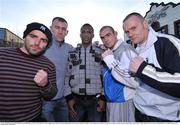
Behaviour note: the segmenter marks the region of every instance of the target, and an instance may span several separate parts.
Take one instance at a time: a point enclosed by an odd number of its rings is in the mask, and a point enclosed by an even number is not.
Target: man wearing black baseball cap
[[[0,95],[4,95],[0,97],[0,122],[6,122],[4,121],[12,122],[23,121],[21,122],[34,121],[42,121],[41,117],[42,102],[42,98],[45,100],[50,100],[57,94],[56,79],[55,65],[48,59],[44,56],[42,54],[50,44],[52,37],[50,30],[43,24],[35,22],[36,23],[31,23],[27,25],[27,27],[24,32],[23,36],[24,40],[24,46],[20,48],[1,48],[0,51]]]
[[[38,30],[42,32],[47,36],[48,40],[48,42],[51,42],[52,36],[51,31],[43,24],[35,22],[28,24],[26,29],[23,34],[23,38],[24,38],[33,30]]]
[[[23,34],[23,38],[24,38],[30,33],[32,32],[30,31],[36,30],[40,31],[44,34],[46,35],[47,39],[47,46],[45,48],[49,47],[51,44],[52,38],[52,34],[50,30],[43,24],[35,22],[28,24]],[[45,50],[41,51],[44,52],[44,51]]]

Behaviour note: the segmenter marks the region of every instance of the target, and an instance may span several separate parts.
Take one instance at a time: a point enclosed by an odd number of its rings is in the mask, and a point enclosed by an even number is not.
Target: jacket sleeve
[[[128,70],[129,68],[129,64],[130,60],[126,54],[125,51],[122,55],[121,59],[120,61],[116,59],[115,59],[114,55],[109,55],[107,56],[103,59],[105,63],[106,63],[108,67],[111,71],[112,76],[118,81],[123,84],[129,87],[133,88],[137,88],[139,85],[140,84],[136,81],[135,77],[131,77],[131,75],[130,75]],[[132,53],[133,55],[133,52]]]
[[[159,64],[161,65],[161,68],[159,68],[155,66],[152,64],[148,64],[148,63],[144,61],[140,66],[140,67],[135,75],[136,76],[141,79],[144,83],[160,91],[170,95],[176,97],[180,98],[180,49],[179,51],[180,41],[179,41],[176,39],[175,38],[173,42],[166,39],[162,39],[164,40],[161,42],[156,42],[155,45],[156,54],[158,59]]]
[[[114,79],[114,78],[111,73],[111,72],[107,66],[108,65],[104,65],[103,71],[103,75],[104,89],[105,96],[108,102],[124,102],[133,98],[135,94],[136,90],[136,89],[126,86],[120,82]]]
[[[40,87],[40,91],[42,96],[44,100],[48,100],[47,101],[52,99],[56,94],[57,93],[56,78],[56,72],[54,64],[48,71],[48,82],[46,86],[42,87]]]
[[[65,75],[65,82],[64,89],[64,93],[63,93],[67,101],[72,99],[73,97],[72,98],[72,93],[71,89],[70,82],[72,75],[71,77],[72,68],[72,64],[69,60],[68,62],[68,67],[67,71]]]

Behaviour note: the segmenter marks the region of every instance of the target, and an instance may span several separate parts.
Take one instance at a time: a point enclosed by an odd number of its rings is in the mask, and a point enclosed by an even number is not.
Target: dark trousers
[[[42,119],[40,114],[39,116],[30,121],[31,122],[46,122],[46,121],[43,117]]]
[[[136,108],[135,111],[135,118],[136,122],[179,122],[177,121],[171,121],[163,119],[158,118],[156,117],[150,116],[143,114]]]
[[[77,117],[76,118],[70,117],[70,122],[100,122],[102,121],[103,113],[97,111],[98,101],[96,97],[96,95],[78,95],[73,93],[73,96],[76,102],[76,105],[75,103],[74,108],[77,114]]]

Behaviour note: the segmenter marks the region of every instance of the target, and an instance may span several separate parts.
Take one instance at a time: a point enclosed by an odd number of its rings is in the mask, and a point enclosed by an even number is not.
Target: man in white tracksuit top
[[[136,49],[139,54],[138,56],[133,58],[130,63],[129,69],[134,75],[134,76],[138,78],[140,85],[136,90],[136,94],[134,98],[134,102],[136,109],[135,115],[136,121],[151,122],[156,122],[161,121],[159,122],[170,121],[180,121],[180,40],[173,36],[155,32],[151,27],[149,27],[147,22],[139,13],[135,13],[135,12],[130,14],[124,19],[123,24],[123,28],[125,32],[132,42],[138,45]]]
[[[111,99],[111,101],[107,103],[107,121],[110,122],[133,122],[135,121],[134,114],[134,106],[132,100],[132,99],[135,94],[135,89],[139,84],[134,79],[134,78],[129,75],[128,72],[129,65],[130,59],[136,55],[135,49],[130,45],[124,42],[120,39],[118,41],[117,36],[117,32],[110,26],[103,26],[100,30],[99,34],[102,41],[104,45],[108,49],[102,54],[103,60],[111,71],[110,74],[111,75],[118,81],[120,81],[124,84],[129,84],[129,87],[125,86],[123,89],[124,95],[125,100],[121,102],[114,100],[114,99],[116,95],[119,97],[121,95],[119,95],[115,94],[118,93],[115,87],[115,90],[112,88],[104,89],[105,93],[109,93],[107,92],[113,93],[114,90],[115,91],[113,95],[113,103]],[[107,78],[105,75],[108,73],[106,72],[105,71],[103,79]],[[107,82],[109,82],[106,84],[112,84],[112,82],[108,80]],[[104,87],[106,86],[105,83],[106,85],[105,79],[104,81]],[[119,89],[118,91],[122,90],[118,88]],[[109,91],[107,90],[112,89]]]

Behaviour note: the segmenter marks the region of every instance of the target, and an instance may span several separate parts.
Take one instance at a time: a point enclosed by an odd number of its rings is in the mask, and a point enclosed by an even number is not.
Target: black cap
[[[35,22],[32,23],[28,24],[26,28],[26,29],[23,34],[23,38],[25,38],[30,32],[34,30],[38,30],[42,32],[47,36],[48,40],[48,44],[49,46],[52,40],[52,34],[50,30],[43,24]]]

